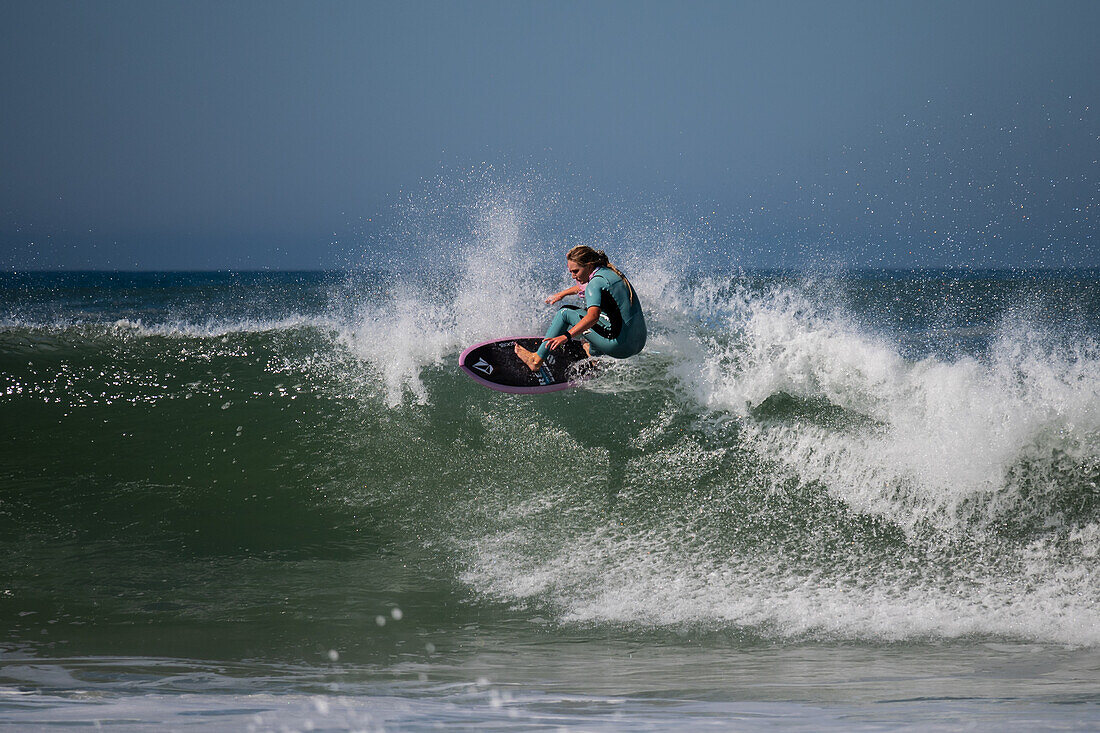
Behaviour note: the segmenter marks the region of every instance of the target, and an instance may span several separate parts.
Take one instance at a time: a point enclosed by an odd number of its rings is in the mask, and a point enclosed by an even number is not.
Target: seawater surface
[[[1100,274],[1092,271],[776,273],[687,271],[660,257],[622,257],[652,325],[648,349],[574,390],[533,398],[493,393],[459,374],[456,355],[474,340],[541,331],[551,312],[541,298],[565,285],[559,263],[528,256],[506,228],[488,234],[476,257],[410,273],[30,273],[0,275],[0,728],[88,727],[241,730],[451,729],[706,730],[1096,730],[1100,722]]]

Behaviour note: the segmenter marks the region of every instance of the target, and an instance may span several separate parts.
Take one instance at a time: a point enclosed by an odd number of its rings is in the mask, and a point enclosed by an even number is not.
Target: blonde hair
[[[567,254],[567,260],[572,261],[582,266],[587,266],[591,265],[597,268],[604,267],[610,269],[618,275],[626,285],[628,289],[630,302],[634,301],[634,291],[630,282],[615,266],[610,263],[609,259],[603,250],[597,250],[585,245],[579,245],[572,248]]]

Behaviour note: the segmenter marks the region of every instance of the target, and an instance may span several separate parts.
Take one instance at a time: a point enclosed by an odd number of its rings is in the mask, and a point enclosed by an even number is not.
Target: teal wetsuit
[[[647,331],[644,318],[636,292],[631,296],[631,290],[619,275],[609,268],[603,267],[594,271],[584,290],[585,309],[567,305],[559,309],[545,335],[546,339],[562,335],[583,318],[588,308],[595,306],[600,307],[600,319],[591,329],[580,335],[589,342],[592,355],[606,355],[616,358],[627,358],[640,352],[646,343]],[[544,341],[537,352],[541,358],[545,358],[549,347]]]

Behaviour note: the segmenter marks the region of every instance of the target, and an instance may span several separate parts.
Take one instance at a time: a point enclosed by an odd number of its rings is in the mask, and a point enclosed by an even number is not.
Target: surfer
[[[548,352],[564,345],[570,338],[580,336],[586,340],[585,347],[590,356],[605,355],[617,358],[627,358],[640,352],[646,343],[647,329],[637,295],[627,278],[611,264],[603,251],[580,244],[567,253],[567,268],[577,284],[546,298],[546,304],[553,304],[570,295],[583,295],[586,308],[569,305],[560,308],[551,323],[540,346],[533,352],[517,344],[514,349],[518,357],[533,371],[538,371]]]

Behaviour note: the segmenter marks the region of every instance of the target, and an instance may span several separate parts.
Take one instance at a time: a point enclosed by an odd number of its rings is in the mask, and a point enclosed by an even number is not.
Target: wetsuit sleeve
[[[584,293],[585,307],[589,308],[594,306],[602,308],[602,293],[601,282],[595,276],[588,281]]]

